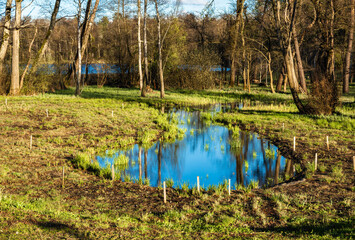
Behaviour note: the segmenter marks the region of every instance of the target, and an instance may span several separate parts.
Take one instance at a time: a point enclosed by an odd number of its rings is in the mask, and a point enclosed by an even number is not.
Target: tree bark
[[[243,23],[242,24],[243,19],[244,3],[245,0],[237,0],[237,4],[236,21],[232,29],[232,33],[231,56],[231,72],[230,87],[234,87],[235,82],[236,70],[236,50],[239,37],[239,33]]]
[[[141,1],[139,0],[137,0],[137,4],[138,10],[137,14],[138,16],[138,37],[137,35],[138,41],[138,63],[139,77],[140,91],[142,91],[143,87],[143,81],[142,64],[142,52],[141,35]]]
[[[293,38],[295,50],[296,57],[298,70],[298,74],[302,90],[305,92],[307,92],[306,80],[305,79],[303,66],[301,57],[300,53],[299,44],[295,27],[294,27],[292,31]]]
[[[38,51],[35,57],[31,68],[29,72],[29,75],[32,75],[36,70],[39,62],[43,56],[48,45],[48,41],[55,26],[58,12],[60,6],[61,0],[56,0],[55,4],[51,17],[51,21],[44,39],[43,40],[41,46]]]
[[[20,75],[19,71],[19,58],[20,38],[20,34],[21,16],[22,10],[21,8],[22,0],[15,0],[15,20],[13,32],[13,38],[12,65],[11,82],[10,91],[10,95],[18,95],[19,93],[19,79]]]
[[[12,0],[7,0],[6,5],[5,13],[4,26],[3,34],[1,43],[0,52],[0,73],[4,72],[3,71],[3,65],[6,54],[8,47],[10,36],[10,29],[9,31],[11,20],[11,14]]]
[[[143,23],[144,21],[143,32],[143,36],[144,54],[144,72],[143,83],[143,87],[141,92],[141,96],[144,97],[146,96],[146,87],[148,83],[148,53],[147,34],[147,8],[148,0],[144,0],[144,18]]]
[[[158,48],[159,54],[158,65],[159,69],[160,87],[160,97],[163,98],[165,97],[164,82],[163,72],[162,53],[162,48],[161,29],[161,20],[159,12],[157,0],[154,0],[155,4],[156,12],[157,23],[158,39]]]
[[[273,74],[271,66],[271,54],[272,53],[268,52],[268,65],[270,76],[270,86],[272,93],[276,93],[275,92],[273,84]]]
[[[19,85],[20,90],[22,89],[24,81],[24,79],[29,68],[31,62],[32,48],[34,42],[38,31],[37,27],[35,27],[35,31],[34,36],[29,46],[28,53],[29,55],[29,59],[24,71],[21,77],[20,82],[20,87]]]
[[[355,0],[350,0],[351,8],[351,13],[350,15],[351,17],[349,29],[348,44],[346,53],[344,70],[343,87],[343,93],[349,93],[349,81],[350,75],[351,57],[353,41],[353,37],[355,20]]]
[[[77,19],[78,17],[77,32],[77,46],[78,62],[76,70],[77,70],[76,79],[76,89],[75,94],[76,96],[80,96],[81,92],[80,86],[81,78],[81,0],[79,0],[78,3],[78,12]]]

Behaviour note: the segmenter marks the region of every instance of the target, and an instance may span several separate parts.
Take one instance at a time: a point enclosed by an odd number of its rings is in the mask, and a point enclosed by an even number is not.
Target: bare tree
[[[12,59],[12,65],[11,80],[10,95],[18,95],[19,93],[19,79],[20,75],[19,62],[20,37],[21,18],[22,12],[22,0],[15,0],[15,20],[13,28],[13,38]]]
[[[163,70],[162,53],[162,47],[161,28],[161,20],[159,12],[157,0],[154,0],[156,12],[157,25],[158,37],[158,49],[159,55],[158,66],[159,70],[160,88],[160,97],[163,98],[165,97],[164,84]]]
[[[77,56],[77,65],[76,84],[76,88],[75,95],[79,96],[81,93],[80,85],[81,81],[81,67],[82,63],[81,44],[81,30],[82,32],[81,25],[81,17],[82,5],[83,1],[82,0],[78,0],[77,3],[78,10],[77,15]],[[91,0],[89,0],[90,3]]]
[[[350,2],[351,9],[350,18],[349,35],[348,38],[348,45],[346,53],[344,70],[343,87],[343,93],[348,93],[349,91],[349,84],[350,72],[351,60],[351,56],[353,41],[354,28],[355,20],[355,0],[349,0]]]
[[[148,53],[147,34],[147,8],[148,0],[144,0],[144,18],[143,23],[144,21],[143,32],[143,36],[144,54],[144,71],[143,86],[141,92],[141,96],[144,97],[145,97],[146,93],[146,88],[148,80]]]
[[[11,16],[12,0],[7,0],[6,5],[5,13],[4,26],[3,34],[0,49],[0,73],[3,72],[3,64],[6,54],[10,37],[10,33],[9,28],[10,30]]]
[[[141,1],[139,0],[137,0],[137,4],[138,10],[137,14],[138,18],[138,31],[137,35],[138,41],[138,64],[139,76],[140,90],[142,93],[143,85],[143,81],[142,64],[142,52],[141,35]]]
[[[231,67],[231,79],[230,84],[233,88],[235,82],[236,72],[236,61],[237,55],[236,57],[237,45],[243,23],[244,2],[244,0],[237,0],[236,9],[236,19],[231,29],[231,42],[230,47]]]
[[[60,6],[61,0],[56,0],[55,3],[52,13],[50,23],[44,39],[43,40],[41,46],[37,52],[37,53],[34,59],[31,69],[29,73],[30,75],[36,71],[37,66],[43,55],[48,46],[48,42],[54,28],[57,20],[57,16]]]

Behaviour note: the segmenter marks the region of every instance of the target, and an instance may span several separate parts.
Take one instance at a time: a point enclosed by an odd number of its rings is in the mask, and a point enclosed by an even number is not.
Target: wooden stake
[[[32,134],[30,137],[30,150],[32,150]]]
[[[164,203],[166,203],[166,184],[164,180],[163,184],[163,188],[164,198]]]
[[[63,165],[62,170],[62,187],[64,190],[65,173],[65,170]]]
[[[200,185],[199,176],[197,176],[197,191],[200,192]]]
[[[48,109],[46,109],[46,114],[48,119],[49,114],[48,116]]]
[[[282,130],[284,133],[284,122],[282,126]]]
[[[115,177],[114,164],[112,164],[112,182],[114,182]]]
[[[8,104],[7,103],[7,99],[5,99],[5,100],[6,109]]]
[[[317,153],[315,153],[315,172],[317,169]]]
[[[329,137],[327,135],[326,138],[327,148],[329,151]]]
[[[112,117],[114,117],[114,111],[112,111]]]
[[[353,156],[353,166],[355,172],[355,156]]]
[[[293,146],[293,150],[295,153],[296,143],[296,137],[294,137]]]
[[[229,179],[228,193],[230,197],[231,191],[231,179]]]

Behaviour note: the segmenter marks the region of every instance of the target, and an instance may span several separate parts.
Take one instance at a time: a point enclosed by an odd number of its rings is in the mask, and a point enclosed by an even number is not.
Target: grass
[[[0,105],[0,215],[0,239],[80,238],[95,239],[117,238],[128,239],[136,238],[209,239],[229,238],[244,239],[285,239],[302,238],[317,239],[354,238],[354,176],[350,159],[354,152],[354,116],[353,97],[349,95],[341,97],[345,102],[336,116],[302,116],[297,114],[289,94],[272,94],[260,88],[253,89],[253,94],[248,94],[238,89],[226,89],[222,91],[167,91],[166,99],[160,100],[157,91],[146,98],[140,98],[138,89],[96,88],[90,87],[84,89],[82,98],[72,97],[73,89],[51,94],[26,97],[10,97],[0,96],[0,103],[7,99],[8,106]],[[269,189],[258,189],[258,182],[251,182],[249,186],[238,185],[229,198],[226,183],[203,190],[198,195],[196,188],[191,191],[186,183],[178,189],[167,188],[168,204],[163,204],[162,189],[149,187],[150,179],[133,180],[128,174],[124,175],[124,182],[117,180],[111,183],[111,165],[100,169],[93,156],[111,149],[129,149],[134,144],[148,145],[162,137],[172,140],[182,136],[174,121],[170,122],[168,116],[152,106],[196,105],[244,101],[244,108],[227,113],[216,114],[208,121],[228,125],[233,133],[234,150],[238,150],[240,146],[239,135],[240,130],[254,130],[277,145],[282,154],[293,161],[297,173],[296,177],[290,176],[291,183],[281,184]],[[116,171],[128,164],[125,155],[117,155],[114,162]],[[319,171],[314,172],[313,157],[316,151],[319,157]],[[63,165],[66,169],[65,188],[61,186],[61,171]],[[297,136],[297,152],[291,151],[293,136]],[[331,141],[330,151],[326,150],[325,138],[329,134]],[[276,154],[267,148],[264,152],[269,159]],[[33,149],[29,149],[29,136],[33,135]],[[167,181],[167,185],[173,186],[173,181]],[[309,171],[312,177],[304,178]],[[286,130],[282,131],[283,122]]]

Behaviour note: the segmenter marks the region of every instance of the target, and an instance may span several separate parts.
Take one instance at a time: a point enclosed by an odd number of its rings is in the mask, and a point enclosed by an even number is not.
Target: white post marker
[[[32,134],[30,137],[30,150],[32,150]]]
[[[230,197],[231,191],[231,179],[229,179],[228,193]]]
[[[284,122],[282,126],[282,130],[284,133]]]
[[[164,180],[163,184],[163,188],[164,198],[164,203],[166,203],[166,184]]]
[[[112,164],[112,182],[114,182],[115,177],[114,164]]]
[[[295,153],[296,143],[296,137],[294,137],[293,146],[293,150]]]
[[[315,172],[317,169],[317,153],[315,153]]]
[[[197,176],[197,191],[200,192],[200,187],[199,176]]]
[[[114,115],[114,111],[112,111],[112,118]]]
[[[7,99],[5,99],[5,104],[7,108]]]
[[[48,111],[48,109],[46,109],[46,116],[48,117],[49,116]]]
[[[326,138],[327,148],[329,151],[329,137],[327,135]]]
[[[353,166],[355,172],[355,156],[353,156]]]

